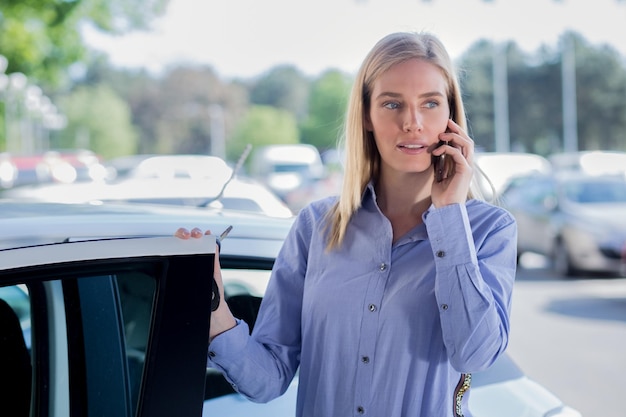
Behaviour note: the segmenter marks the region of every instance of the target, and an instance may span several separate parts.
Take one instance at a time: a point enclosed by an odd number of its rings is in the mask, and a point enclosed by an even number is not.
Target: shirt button
[[[375,304],[369,304],[368,308],[370,312],[375,312],[376,310],[377,309]]]
[[[385,271],[387,268],[387,264],[385,263],[381,263],[379,267],[380,271]]]
[[[448,310],[449,306],[446,304],[442,304],[441,307],[443,310]]]
[[[358,406],[357,409],[356,408],[358,414],[364,414],[365,412],[365,410],[363,406]]]
[[[212,359],[213,358],[216,356],[216,353],[213,351],[209,351],[209,355]]]
[[[440,258],[446,257],[445,256],[445,252],[441,250],[440,250],[436,252],[436,256]]]
[[[371,359],[367,356],[362,356],[361,360],[364,364],[368,364],[370,360]]]

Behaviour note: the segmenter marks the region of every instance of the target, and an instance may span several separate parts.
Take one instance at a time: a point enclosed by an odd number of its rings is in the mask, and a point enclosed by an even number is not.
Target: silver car
[[[626,178],[622,175],[590,175],[574,172],[549,175],[532,175],[515,179],[503,192],[501,198],[503,204],[516,218],[518,225],[518,255],[529,251],[551,258],[554,269],[563,276],[572,276],[583,273],[599,273],[623,276],[626,272]]]

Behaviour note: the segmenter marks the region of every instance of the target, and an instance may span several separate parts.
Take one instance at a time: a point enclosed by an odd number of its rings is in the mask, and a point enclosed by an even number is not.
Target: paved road
[[[557,277],[544,267],[527,269],[520,268],[514,294],[509,352],[526,373],[553,392],[567,404],[579,410],[586,417],[626,417],[626,279],[614,278],[584,277],[567,280]]]

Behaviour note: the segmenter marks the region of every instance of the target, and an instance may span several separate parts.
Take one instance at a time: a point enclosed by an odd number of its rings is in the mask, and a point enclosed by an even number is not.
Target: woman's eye
[[[383,104],[383,108],[384,107],[388,109],[397,109],[400,107],[399,103],[395,102],[387,102]]]
[[[430,101],[426,103],[425,104],[424,108],[425,107],[430,109],[435,108],[439,106],[439,103],[436,101]]]

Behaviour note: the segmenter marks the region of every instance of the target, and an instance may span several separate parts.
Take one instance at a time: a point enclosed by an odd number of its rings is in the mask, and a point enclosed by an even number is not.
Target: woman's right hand
[[[214,278],[218,286],[221,300],[216,310],[212,312],[211,316],[209,340],[211,341],[214,337],[232,328],[237,324],[225,300],[224,293],[224,289],[221,272],[221,266],[219,260],[219,245],[216,249],[216,253],[214,265]],[[210,235],[212,231],[208,230],[204,232],[197,227],[190,230],[182,227],[176,230],[174,235],[179,238],[184,240],[193,239],[199,239],[206,235]]]

